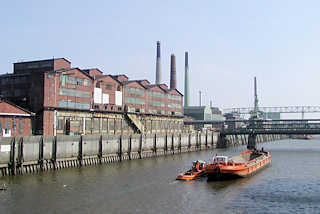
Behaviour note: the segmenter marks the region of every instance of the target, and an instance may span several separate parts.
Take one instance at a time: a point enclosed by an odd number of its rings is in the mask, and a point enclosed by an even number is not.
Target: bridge
[[[221,145],[225,144],[226,139],[225,139],[227,135],[249,135],[248,146],[246,146],[250,149],[255,148],[256,144],[255,139],[257,135],[271,135],[275,134],[282,135],[316,135],[320,134],[320,119],[288,119],[286,120],[231,120],[219,121],[209,120],[203,121],[199,120],[189,121],[184,121],[184,125],[198,125],[211,124],[214,129],[220,133],[220,141]]]
[[[301,113],[302,115],[302,119],[304,118],[304,114],[307,113],[320,113],[320,106],[285,106],[281,107],[259,107],[259,111],[263,113]],[[243,108],[229,108],[223,109],[223,112],[226,113],[234,113],[242,115],[249,114],[253,114],[251,113],[255,111],[255,107],[247,107]]]

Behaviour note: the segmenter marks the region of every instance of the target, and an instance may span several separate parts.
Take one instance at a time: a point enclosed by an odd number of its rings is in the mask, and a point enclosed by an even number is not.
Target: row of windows
[[[168,103],[168,107],[171,108],[175,108],[180,109],[181,108],[181,104],[177,103]]]
[[[1,78],[0,80],[0,84],[4,85],[9,84],[19,84],[26,83],[27,81],[27,77],[25,76],[18,76],[14,77],[9,77]]]
[[[81,134],[85,130],[86,133],[97,132],[101,132],[103,131],[108,132],[121,131],[121,130],[125,131],[129,131],[129,126],[127,122],[123,119],[103,118],[85,118],[84,121],[81,117],[77,120],[71,120],[66,117],[59,117],[57,123],[57,129],[68,133],[73,132],[73,134]],[[162,120],[141,120],[142,123],[147,131],[171,130],[183,130],[183,122],[172,121]]]
[[[90,103],[74,102],[71,101],[61,100],[58,105],[59,105],[59,107],[71,108],[78,109],[90,109]]]
[[[163,93],[155,91],[149,91],[149,96],[160,98],[164,98],[165,96]]]
[[[144,96],[144,90],[138,88],[130,87],[125,87],[125,92],[129,94],[134,94]]]
[[[61,75],[60,78],[61,83],[64,87],[65,84],[80,85],[85,86],[90,86],[90,80],[84,79],[84,78],[68,76],[69,75]]]
[[[14,118],[13,116],[12,121],[8,120],[3,122],[3,125],[1,121],[0,122],[0,129],[2,133],[2,129],[9,130],[11,129],[11,134],[16,133],[17,129],[17,121],[15,117]],[[20,118],[19,119],[18,133],[21,134],[23,133],[23,120],[24,119]]]
[[[61,130],[75,132],[78,134],[83,132],[83,128],[85,129],[86,133],[93,131],[97,132],[102,131],[108,131],[127,130],[129,126],[125,120],[119,119],[96,118],[90,119],[92,118],[86,118],[84,121],[84,128],[83,126],[83,122],[82,118],[78,120],[71,120],[71,121],[67,118],[59,117],[57,121],[57,130]],[[100,123],[101,121],[101,125],[100,127]]]
[[[181,96],[174,95],[168,94],[168,99],[174,100],[181,101]]]
[[[149,109],[149,113],[152,114],[165,114],[165,111],[163,110],[155,110]]]
[[[145,100],[140,98],[129,97],[125,97],[125,102],[128,103],[135,104],[144,105],[145,104]]]
[[[165,103],[160,101],[153,100],[149,100],[149,105],[151,106],[160,107],[164,107],[165,105]]]
[[[85,98],[89,98],[91,97],[91,93],[89,92],[83,91],[72,89],[61,88],[59,92],[59,95],[65,96],[80,97]]]

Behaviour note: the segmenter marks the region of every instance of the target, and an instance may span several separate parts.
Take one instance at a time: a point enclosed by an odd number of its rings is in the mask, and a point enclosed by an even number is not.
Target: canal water
[[[48,172],[36,174],[0,178],[0,184],[5,183],[8,187],[7,191],[0,191],[0,213],[6,214],[15,213],[78,213],[208,213],[320,213],[320,139],[306,140],[295,140],[291,139],[260,144],[258,145],[271,152],[272,165],[252,177],[230,181],[208,182],[204,179],[191,182],[175,181],[176,174],[189,168],[192,161],[197,159],[210,160],[214,154],[234,155],[245,150],[244,146],[230,148],[226,150],[203,151],[171,156],[129,161],[104,165],[62,170],[57,172]]]

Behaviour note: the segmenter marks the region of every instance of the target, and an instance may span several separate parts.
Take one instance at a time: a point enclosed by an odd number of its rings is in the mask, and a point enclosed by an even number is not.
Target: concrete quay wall
[[[55,136],[57,137],[41,136],[15,137],[9,138],[0,138],[0,176],[12,175],[30,173],[73,167],[106,163],[128,160],[155,157],[163,155],[169,155],[217,148],[219,136],[219,133],[213,132],[201,132],[197,133],[180,133],[176,134],[172,133],[122,135],[101,135],[79,136]],[[243,135],[227,136],[227,147],[247,144],[248,140],[248,136]],[[277,135],[271,136],[257,136],[257,143],[282,139]]]

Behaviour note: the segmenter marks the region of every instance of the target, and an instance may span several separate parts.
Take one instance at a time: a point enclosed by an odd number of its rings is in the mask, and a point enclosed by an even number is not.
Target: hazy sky
[[[147,79],[154,83],[155,77],[156,40],[161,40],[163,82],[169,84],[170,54],[174,53],[177,58],[177,71],[178,89],[184,94],[184,52],[189,51],[191,97],[191,105],[198,105],[198,90],[202,91],[205,105],[212,99],[215,107],[245,107],[253,105],[253,77],[257,75],[259,100],[261,106],[319,105],[320,57],[320,1],[272,0],[238,0],[176,1],[168,0],[154,1],[150,0],[104,1],[57,0],[53,1],[37,0],[11,0],[1,2],[0,13],[0,25],[1,29],[0,40],[0,73],[12,73],[13,62],[35,60],[56,57],[64,57],[71,61],[73,67],[86,68],[97,67],[106,74],[125,74],[131,79]]]

